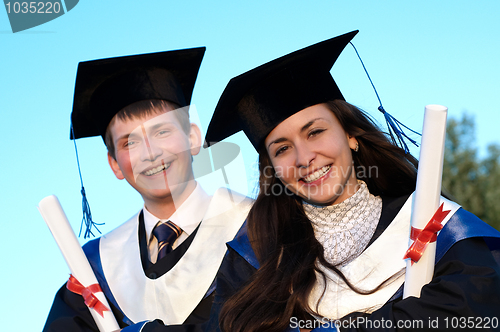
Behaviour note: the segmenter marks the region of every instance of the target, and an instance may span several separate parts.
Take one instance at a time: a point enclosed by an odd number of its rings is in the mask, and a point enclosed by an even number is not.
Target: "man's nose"
[[[155,161],[158,157],[162,155],[163,151],[154,141],[155,140],[151,140],[146,136],[144,136],[144,144],[142,144],[141,155],[141,159],[144,161]]]

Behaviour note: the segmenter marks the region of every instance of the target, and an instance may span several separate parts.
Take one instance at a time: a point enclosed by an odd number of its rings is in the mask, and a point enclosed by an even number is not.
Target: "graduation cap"
[[[76,80],[73,108],[71,116],[72,126],[70,138],[75,139],[100,135],[104,138],[107,127],[113,117],[123,108],[138,101],[153,99],[167,100],[175,103],[182,107],[189,105],[200,65],[205,51],[205,47],[196,48],[95,60],[79,63]]]
[[[268,134],[280,123],[287,118],[305,108],[334,99],[344,99],[338,87],[330,73],[331,68],[344,48],[359,31],[355,31],[324,41],[294,52],[274,60],[249,71],[230,80],[223,93],[217,105],[207,131],[205,142],[206,148],[242,130],[249,139],[254,147],[258,150]]]

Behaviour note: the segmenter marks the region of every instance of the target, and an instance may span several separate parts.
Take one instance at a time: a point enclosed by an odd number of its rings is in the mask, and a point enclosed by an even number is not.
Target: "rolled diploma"
[[[417,180],[415,193],[413,197],[411,217],[411,226],[423,230],[438,208],[440,199],[441,191],[447,112],[447,107],[439,105],[427,105],[425,109],[419,162],[418,167]],[[431,242],[427,246],[420,260],[412,265],[411,259],[407,259],[406,266],[405,284],[403,294],[403,298],[410,296],[420,297],[421,288],[432,280],[434,270],[436,246],[436,242]],[[414,241],[409,239],[409,247]]]
[[[70,270],[72,275],[85,287],[98,283],[94,273],[82,249],[56,196],[52,195],[46,197],[40,201],[38,209],[48,226],[62,253]],[[89,309],[98,327],[100,332],[108,332],[120,330],[112,311],[104,311],[104,318],[92,308]],[[94,294],[108,309],[110,307],[103,293],[99,292]]]

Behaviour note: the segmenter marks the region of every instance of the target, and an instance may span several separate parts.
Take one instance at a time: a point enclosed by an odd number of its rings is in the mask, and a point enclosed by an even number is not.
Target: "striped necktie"
[[[157,262],[164,257],[170,252],[172,251],[172,246],[175,241],[180,235],[182,231],[178,226],[168,220],[167,222],[163,223],[158,223],[156,227],[153,229],[152,233],[156,238],[158,242],[158,251]]]

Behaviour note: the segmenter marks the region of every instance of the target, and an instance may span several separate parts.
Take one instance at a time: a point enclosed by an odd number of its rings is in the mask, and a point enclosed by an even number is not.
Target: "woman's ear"
[[[192,123],[191,124],[189,138],[191,153],[192,156],[196,155],[200,152],[201,146],[201,132],[199,128],[196,124]]]
[[[359,144],[356,138],[356,137],[349,135],[347,136],[348,140],[348,144],[351,150],[357,152],[359,148]]]
[[[119,180],[123,180],[124,178],[123,174],[116,160],[113,156],[112,157],[108,151],[108,162],[112,170],[115,175]]]

